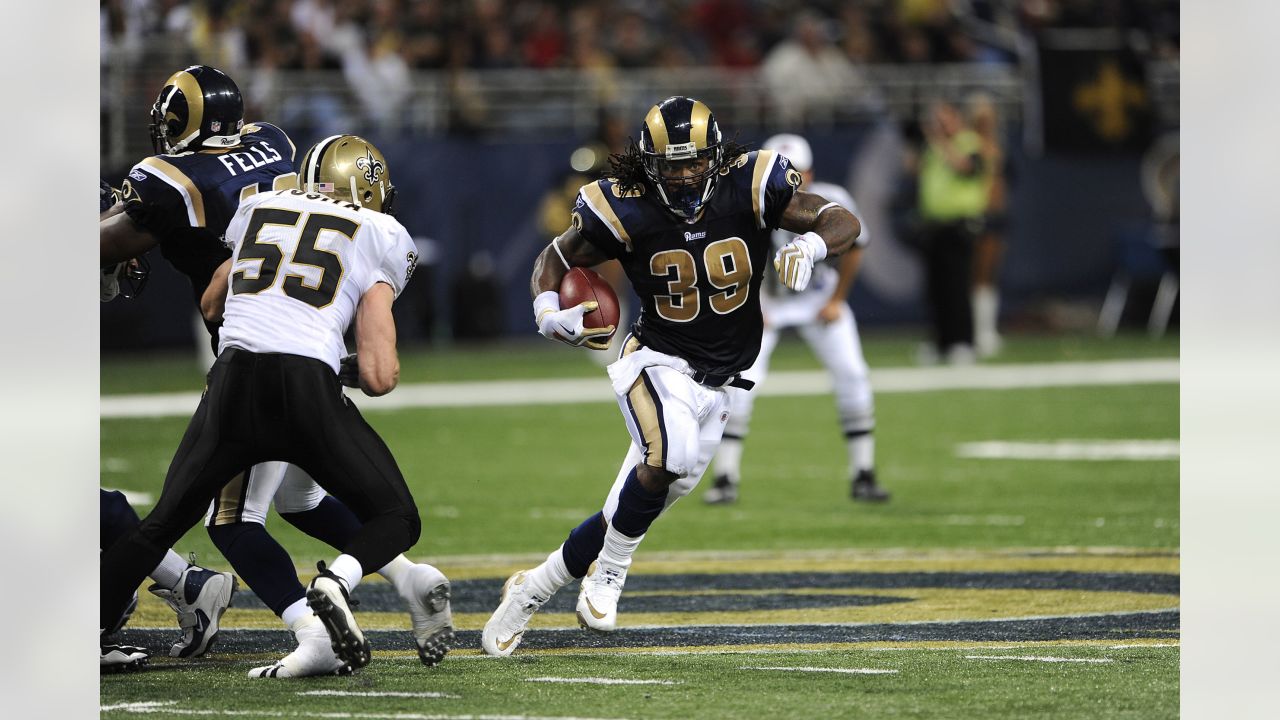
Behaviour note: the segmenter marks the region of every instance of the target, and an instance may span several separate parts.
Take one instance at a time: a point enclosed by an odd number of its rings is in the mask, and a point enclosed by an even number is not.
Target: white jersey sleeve
[[[371,259],[367,282],[361,293],[366,292],[378,282],[384,282],[391,286],[397,298],[407,285],[416,267],[418,256],[415,243],[407,231],[400,223],[390,216],[382,216],[379,220],[379,238],[375,246],[379,255]]]

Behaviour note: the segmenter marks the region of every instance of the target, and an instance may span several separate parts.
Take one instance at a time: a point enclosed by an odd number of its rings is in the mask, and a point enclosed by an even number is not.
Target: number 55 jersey
[[[698,220],[691,223],[675,217],[656,198],[648,186],[623,193],[612,177],[582,186],[571,219],[580,234],[607,256],[620,261],[644,307],[632,330],[641,344],[663,353],[686,359],[695,370],[714,375],[733,375],[750,367],[759,351],[763,325],[759,293],[765,271],[773,265],[771,235],[802,179],[786,158],[769,150],[750,152],[727,162],[715,191]]]
[[[228,226],[226,238],[233,252],[219,353],[230,345],[257,353],[287,353],[319,359],[338,371],[341,357],[346,354],[343,335],[352,320],[362,295],[380,281],[389,284],[397,297],[412,277],[418,256],[409,233],[394,217],[318,194],[292,189],[256,194],[244,200]]]

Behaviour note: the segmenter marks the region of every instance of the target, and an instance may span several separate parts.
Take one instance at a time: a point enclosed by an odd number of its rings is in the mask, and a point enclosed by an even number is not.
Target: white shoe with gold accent
[[[483,629],[481,641],[484,652],[489,655],[500,657],[509,656],[518,646],[531,618],[538,609],[549,600],[549,596],[538,595],[534,590],[528,576],[528,571],[519,571],[508,578],[503,587],[502,601]]]
[[[615,565],[597,561],[593,570],[582,579],[577,605],[577,617],[581,627],[599,632],[612,632],[616,627],[618,602],[625,583],[627,570]]]
[[[332,648],[329,635],[323,623],[312,613],[297,621],[294,632],[299,645],[293,652],[271,665],[254,668],[247,673],[250,678],[294,678],[315,676],[351,674],[351,667],[337,657]]]

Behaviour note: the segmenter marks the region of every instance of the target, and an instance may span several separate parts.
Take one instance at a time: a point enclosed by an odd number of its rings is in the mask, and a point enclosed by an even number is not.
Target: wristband
[[[548,290],[537,295],[533,302],[533,307],[535,314],[535,323],[540,326],[542,318],[549,312],[557,312],[561,309],[559,302],[559,292],[552,290]]]
[[[826,241],[820,235],[815,232],[810,231],[796,238],[797,244],[802,244],[808,248],[812,256],[812,261],[816,263],[826,258],[828,253]]]

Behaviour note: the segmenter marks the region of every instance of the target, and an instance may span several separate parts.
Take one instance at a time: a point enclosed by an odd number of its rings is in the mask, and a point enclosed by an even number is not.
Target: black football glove
[[[359,370],[357,354],[352,353],[343,357],[340,361],[340,368],[338,374],[339,381],[344,386],[352,388],[359,388]]]

